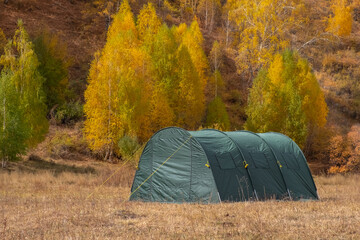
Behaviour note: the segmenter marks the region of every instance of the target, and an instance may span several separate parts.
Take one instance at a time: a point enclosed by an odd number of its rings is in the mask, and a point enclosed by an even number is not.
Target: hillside
[[[39,34],[44,30],[47,30],[58,35],[61,41],[66,43],[69,56],[73,64],[71,66],[69,70],[71,87],[77,89],[80,96],[83,93],[90,63],[93,57],[94,52],[103,46],[105,39],[105,23],[99,20],[95,22],[90,19],[86,19],[82,13],[86,6],[85,1],[72,1],[68,0],[54,1],[43,1],[29,0],[13,1],[9,0],[7,4],[1,3],[0,8],[0,25],[7,37],[11,37],[14,33],[16,29],[18,19],[22,19],[30,35],[34,37]]]
[[[353,7],[353,21],[351,34],[346,37],[324,39],[323,35],[314,33],[318,31],[316,27],[324,24],[324,18],[331,16],[332,11],[328,1],[315,1],[307,0],[303,3],[312,10],[307,13],[309,21],[307,29],[297,29],[291,32],[291,43],[294,49],[299,49],[300,55],[309,61],[324,92],[329,111],[325,128],[319,132],[314,132],[304,150],[315,171],[320,171],[328,169],[329,165],[342,166],[349,159],[359,157],[360,115],[360,73],[359,69],[360,59],[360,27],[358,13],[360,8]],[[83,101],[89,72],[90,64],[94,57],[94,53],[102,49],[106,41],[106,34],[109,15],[114,14],[116,7],[116,0],[110,8],[86,1],[76,0],[43,1],[35,0],[11,0],[0,3],[0,27],[8,38],[12,37],[16,29],[18,19],[22,19],[27,30],[31,37],[36,37],[45,29],[58,35],[60,40],[67,44],[67,51],[71,61],[69,69],[69,86],[76,94],[76,98]],[[221,72],[225,85],[223,96],[231,123],[231,129],[242,129],[247,117],[245,113],[251,80],[249,82],[249,76],[240,72],[237,68],[236,41],[233,41],[231,47],[225,51]],[[204,37],[204,53],[209,56],[214,40],[224,42],[224,22],[220,12],[217,11],[214,25],[208,28],[199,13],[201,31]],[[193,16],[188,12],[170,11],[164,8],[159,1],[158,14],[168,25],[178,25],[182,22],[190,23]],[[134,14],[139,13],[143,3],[148,1],[130,1]],[[169,1],[176,7],[181,4],[176,1]],[[207,91],[207,102],[212,98]],[[236,38],[236,31],[232,37]]]

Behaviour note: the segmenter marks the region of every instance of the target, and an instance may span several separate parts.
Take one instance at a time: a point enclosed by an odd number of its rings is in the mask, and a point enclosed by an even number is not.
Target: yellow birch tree
[[[289,136],[302,147],[304,146],[308,133],[314,127],[323,127],[325,124],[328,110],[323,93],[309,64],[305,59],[300,58],[298,54],[287,50],[282,54],[276,54],[268,68],[260,71],[250,91],[249,99],[249,103],[246,111],[248,118],[245,124],[245,128],[252,131],[259,132],[276,131],[281,132]]]
[[[352,7],[349,5],[347,0],[333,0],[332,2],[331,9],[333,13],[333,16],[329,18],[327,31],[331,32],[336,35],[342,37],[344,37],[350,35],[352,28],[353,19],[352,14]]]
[[[239,33],[238,38],[237,53],[238,51],[237,63],[238,71],[241,73],[245,72],[249,73],[249,79],[252,80],[258,70],[269,63],[277,52],[286,48],[290,44],[285,35],[291,26],[302,21],[302,19],[294,15],[298,6],[293,0],[256,0],[252,1],[244,0],[229,0],[226,7],[229,11],[229,17],[235,22]]]
[[[89,84],[85,94],[85,101],[84,110],[86,117],[84,130],[91,149],[105,153],[105,159],[110,161],[118,142],[121,137],[125,135],[134,135],[142,140],[146,139],[149,135],[148,107],[150,87],[147,74],[146,62],[148,58],[146,54],[140,47],[140,43],[132,12],[127,1],[125,0],[120,7],[119,12],[114,16],[114,20],[109,29],[106,44],[103,50],[95,55],[95,59],[92,63],[88,80]]]

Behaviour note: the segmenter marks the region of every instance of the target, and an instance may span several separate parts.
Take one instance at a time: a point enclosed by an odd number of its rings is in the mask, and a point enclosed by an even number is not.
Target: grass
[[[122,170],[102,187],[96,190],[99,185],[118,167],[95,162],[91,165],[96,171],[83,172],[69,171],[56,172],[52,169],[41,169],[34,173],[19,170],[10,172],[0,170],[0,239],[360,239],[360,175],[347,175],[319,176],[315,178],[321,200],[309,202],[295,202],[277,201],[226,203],[209,205],[191,204],[170,204],[131,202],[127,201],[134,173],[133,168],[125,166]],[[95,190],[91,198],[86,197]],[[64,168],[63,164],[59,164],[59,168]],[[74,166],[86,168],[82,162],[83,166]]]

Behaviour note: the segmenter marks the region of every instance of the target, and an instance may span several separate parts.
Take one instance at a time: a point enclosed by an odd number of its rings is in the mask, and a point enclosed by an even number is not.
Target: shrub
[[[338,172],[343,173],[353,171],[360,171],[360,125],[358,124],[353,126],[346,136],[337,135],[332,138],[330,142],[330,160],[331,166],[328,173],[336,173]]]
[[[55,115],[55,119],[57,124],[64,124],[71,125],[80,120],[83,118],[83,105],[79,102],[81,101],[74,101],[76,102],[71,101],[64,104],[58,108]]]
[[[67,50],[66,46],[63,42],[59,40],[58,36],[47,31],[44,31],[38,36],[33,41],[34,45],[34,49],[38,57],[39,63],[38,69],[40,73],[45,80],[43,85],[46,96],[46,103],[49,110],[53,107],[58,104],[64,104],[68,85],[68,67],[70,66],[71,62],[67,54]]]
[[[140,145],[138,142],[136,137],[133,137],[126,135],[125,136],[121,138],[118,142],[118,151],[122,158],[127,159],[131,158],[137,151],[141,146]]]
[[[54,137],[50,140],[47,146],[47,150],[49,155],[55,159],[60,158],[68,158],[69,154],[72,150],[74,143],[74,139],[66,133],[57,132]]]
[[[77,127],[70,129],[65,129],[61,128],[55,132],[53,136],[50,136],[49,141],[45,141],[45,148],[49,156],[55,159],[74,159],[81,160],[82,158],[80,154],[85,155],[89,155],[91,154],[88,148],[87,149],[87,144],[80,131]]]

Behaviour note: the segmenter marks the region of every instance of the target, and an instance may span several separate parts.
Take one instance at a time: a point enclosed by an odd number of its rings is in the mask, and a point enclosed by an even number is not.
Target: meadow
[[[248,202],[212,204],[172,204],[129,202],[128,199],[135,169],[131,166],[125,166],[99,189],[99,186],[120,166],[101,162],[71,162],[71,166],[65,161],[57,161],[46,164],[37,158],[18,163],[13,163],[12,167],[17,170],[12,172],[0,170],[0,239],[360,239],[360,175],[320,175],[314,177],[320,197],[320,201],[298,202],[282,201]]]

